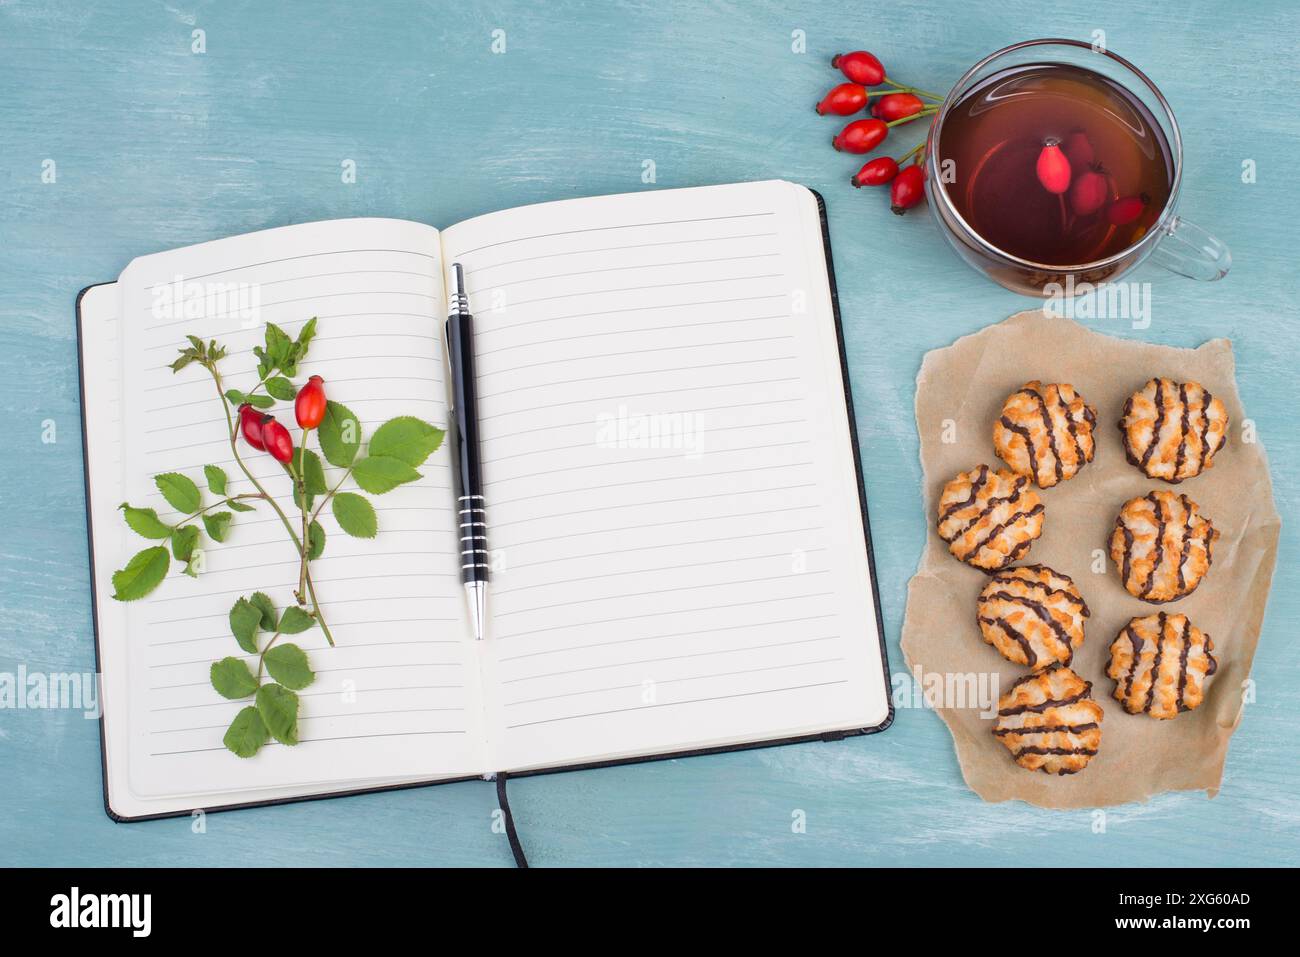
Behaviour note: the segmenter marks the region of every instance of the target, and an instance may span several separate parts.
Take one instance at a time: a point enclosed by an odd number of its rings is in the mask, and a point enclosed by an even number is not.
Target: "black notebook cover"
[[[807,187],[817,200],[846,406],[853,453],[885,685],[889,688],[889,667],[871,536],[863,471],[854,411],[825,201],[818,191]],[[607,767],[819,741],[832,741],[884,731],[892,725],[895,715],[892,697],[888,697],[888,716],[876,726],[664,753],[574,764],[508,773],[511,778]],[[350,789],[233,804],[202,809],[207,813],[427,787],[477,779],[477,774],[455,778]],[[95,639],[96,672],[101,673],[93,531],[90,510],[90,482],[88,444],[84,416],[81,420],[92,617]],[[109,795],[104,717],[100,717],[101,766],[105,812],[115,822],[134,822],[187,816],[192,812],[186,810],[128,817],[113,811]],[[81,301],[87,291],[105,283],[89,285],[79,292],[76,302],[80,398],[83,408],[86,401],[84,369],[86,360],[82,345],[82,324]]]

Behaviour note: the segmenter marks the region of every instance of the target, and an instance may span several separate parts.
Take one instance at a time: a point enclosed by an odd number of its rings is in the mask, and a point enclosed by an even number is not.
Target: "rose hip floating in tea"
[[[1045,140],[1036,162],[1036,175],[1043,188],[1054,194],[1062,194],[1069,188],[1072,174],[1069,161],[1060,146],[1060,141],[1050,136]]]
[[[1083,170],[1074,180],[1070,190],[1070,206],[1074,213],[1080,216],[1089,216],[1101,209],[1109,200],[1110,187],[1103,168],[1098,165]]]

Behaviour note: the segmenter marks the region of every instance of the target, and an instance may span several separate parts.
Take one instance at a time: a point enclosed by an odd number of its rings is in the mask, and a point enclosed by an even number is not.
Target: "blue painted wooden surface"
[[[1026,306],[957,263],[923,213],[895,219],[879,195],[847,187],[854,162],[828,149],[834,123],[810,108],[835,78],[826,61],[834,51],[867,46],[907,82],[943,89],[980,55],[1023,37],[1105,35],[1110,47],[1148,69],[1180,116],[1188,154],[1183,210],[1231,244],[1236,266],[1226,282],[1204,286],[1144,268],[1156,301],[1150,330],[1098,322],[1113,333],[1189,346],[1222,335],[1234,338],[1242,396],[1268,450],[1283,519],[1296,517],[1300,451],[1294,419],[1297,196],[1294,180],[1300,133],[1295,107],[1300,9],[1288,2],[1253,5],[1250,17],[1221,2],[958,3],[828,4],[802,9],[781,0],[724,4],[430,3],[89,3],[0,1],[0,538],[0,670],[91,671],[92,661],[72,298],[83,284],[113,278],[133,255],[289,222],[357,215],[406,217],[441,225],[484,211],[541,200],[642,189],[642,160],[654,159],[660,188],[779,176],[819,188],[829,205],[892,665],[901,670],[898,636],[906,586],[925,537],[912,409],[913,379],[923,352]],[[1300,779],[1291,730],[1300,715],[1294,635],[1300,611],[1297,536],[1285,527],[1274,592],[1254,670],[1259,692],[1232,744],[1220,797],[1184,793],[1110,811],[1105,834],[1094,834],[1090,814],[983,804],[962,786],[946,730],[933,713],[905,709],[885,736],[530,779],[510,786],[525,842],[537,864],[1262,864],[1300,861]],[[188,820],[116,826],[102,814],[96,725],[71,712],[0,712],[0,862],[35,864],[509,864],[504,836],[492,833],[493,788],[479,782],[210,817],[206,834],[192,835]],[[339,181],[344,159],[357,161],[356,185]],[[192,29],[206,31],[207,53],[191,53]],[[1257,162],[1258,183],[1241,183],[1245,159]],[[806,31],[807,54],[791,52],[793,30]],[[490,52],[492,30],[505,30],[506,53]],[[41,183],[44,160],[57,163],[57,183]],[[794,811],[806,812],[807,833],[792,833]],[[57,442],[42,443],[44,421],[56,422]]]

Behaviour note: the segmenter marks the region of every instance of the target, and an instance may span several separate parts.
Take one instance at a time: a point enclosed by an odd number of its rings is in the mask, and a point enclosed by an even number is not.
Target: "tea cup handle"
[[[1231,255],[1227,246],[1206,230],[1183,218],[1174,215],[1164,228],[1164,234],[1156,246],[1151,257],[1154,262],[1179,275],[1202,281],[1217,281],[1227,274],[1231,266]]]

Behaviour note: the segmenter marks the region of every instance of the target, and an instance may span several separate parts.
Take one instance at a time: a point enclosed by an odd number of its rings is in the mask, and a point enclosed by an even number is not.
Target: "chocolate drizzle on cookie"
[[[1057,664],[1044,671],[1021,678],[999,700],[998,716],[992,734],[1008,748],[1016,763],[1025,768],[1058,775],[1073,774],[1083,769],[1098,752],[1101,738],[1102,708],[1091,697],[1091,684],[1062,664]]]
[[[1116,683],[1114,695],[1131,714],[1145,714],[1158,719],[1168,719],[1199,706],[1204,699],[1204,682],[1218,670],[1211,639],[1194,627],[1185,615],[1161,613],[1132,619],[1111,644],[1107,673]]]
[[[989,572],[1000,570],[1024,554],[1032,541],[1041,534],[1043,506],[1025,478],[1006,470],[993,471],[982,464],[976,469],[958,476],[946,485],[940,497],[937,530],[954,557]]]
[[[1128,461],[1149,476],[1175,484],[1199,474],[1212,465],[1213,455],[1226,443],[1228,419],[1225,405],[1197,382],[1178,383],[1164,378],[1153,378],[1140,390],[1127,399],[1119,425]],[[1192,454],[1190,441],[1196,435],[1196,453]],[[1175,421],[1178,429],[1167,427]]]
[[[1094,456],[1095,446],[1092,434],[1096,414],[1069,385],[1043,384],[1036,380],[1027,383],[1008,398],[995,425],[993,436],[998,454],[1016,474],[1028,476],[1040,487],[1051,487],[1071,477]]]
[[[1150,603],[1159,604],[1185,597],[1197,587],[1210,568],[1213,545],[1218,533],[1209,520],[1200,515],[1198,506],[1188,497],[1160,489],[1125,503],[1118,516],[1110,540],[1110,555],[1120,572],[1124,586],[1132,595]]]
[[[1073,581],[1067,576],[1041,565],[1014,567],[996,574],[980,593],[977,604],[977,621],[984,639],[1010,661],[1037,670],[1056,664],[1068,664],[1084,637],[1084,621],[1089,615],[1088,608]]]

